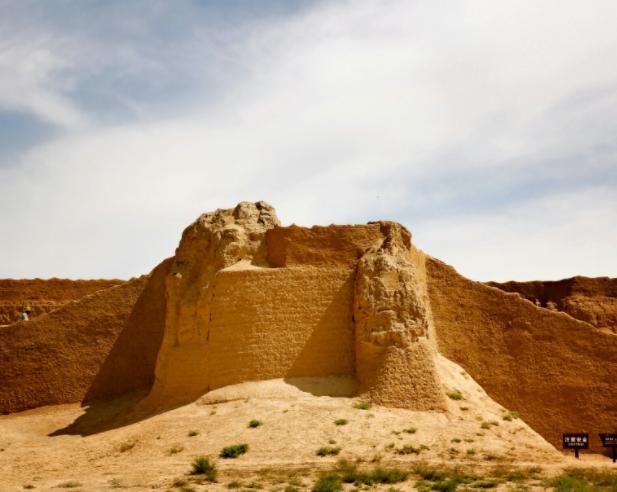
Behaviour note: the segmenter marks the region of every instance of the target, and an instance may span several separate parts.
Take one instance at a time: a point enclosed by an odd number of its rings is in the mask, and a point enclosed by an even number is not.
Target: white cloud
[[[474,279],[558,277],[575,274],[617,275],[611,248],[617,238],[614,143],[617,118],[617,65],[606,62],[617,47],[617,35],[611,23],[617,10],[615,2],[596,2],[592,10],[576,2],[471,2],[453,3],[392,1],[324,3],[301,15],[251,23],[216,55],[232,68],[225,90],[213,97],[207,88],[193,96],[190,111],[183,106],[171,115],[111,126],[89,124],[30,150],[14,168],[0,171],[0,230],[11,232],[0,246],[0,276],[124,276],[142,273],[174,250],[182,228],[201,212],[247,200],[265,199],[275,205],[285,223],[364,222],[378,218],[400,219],[413,231],[421,247],[451,263]],[[455,200],[470,183],[462,179],[445,187],[437,182],[444,176],[476,176],[490,189],[492,173],[501,173],[496,193],[511,180],[549,173],[558,161],[568,162],[586,155],[589,171],[579,169],[581,184],[568,192],[547,187],[540,198],[525,198],[524,192],[512,193],[511,203],[497,203],[494,198],[470,212],[463,201],[439,215],[439,208]],[[58,56],[54,53],[13,85],[58,98],[59,107],[48,109],[40,102],[32,106],[34,112],[66,126],[85,118],[95,122],[95,115],[80,115],[59,89],[50,91]],[[200,45],[185,42],[192,64],[198,57]],[[136,51],[134,65],[159,64]],[[600,187],[584,182],[591,175],[607,181]],[[583,244],[574,234],[578,230],[593,238]],[[79,78],[80,57],[68,71]],[[198,74],[210,67],[197,65],[189,67]]]

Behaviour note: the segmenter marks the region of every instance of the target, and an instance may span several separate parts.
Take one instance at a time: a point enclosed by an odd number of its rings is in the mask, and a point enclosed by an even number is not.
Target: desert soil
[[[541,466],[550,473],[575,463],[574,459],[557,451],[519,419],[505,420],[508,411],[493,401],[460,367],[441,357],[438,366],[447,394],[459,390],[463,399],[448,399],[448,413],[419,412],[374,406],[367,410],[355,408],[356,398],[316,396],[282,380],[247,383],[213,391],[199,401],[123,426],[108,425],[110,415],[118,411],[112,402],[96,411],[76,404],[52,406],[0,417],[0,491],[23,490],[25,485],[40,490],[58,490],[73,484],[71,490],[98,491],[121,487],[133,490],[180,490],[173,482],[188,479],[192,460],[200,454],[215,459],[219,472],[217,483],[190,484],[194,490],[226,490],[230,482],[283,491],[290,482],[299,489],[310,489],[320,471],[332,469],[340,458],[359,463],[361,467],[392,466],[410,469],[414,463],[423,462],[438,466],[455,465],[474,470],[502,465],[520,467]],[[235,459],[223,459],[218,456],[224,446],[248,443],[248,452]],[[598,455],[584,455],[582,463],[586,465],[606,465],[610,460]],[[322,447],[341,448],[337,456],[320,457],[315,453]],[[414,479],[395,486],[397,490],[414,490]],[[251,429],[248,424],[254,418],[263,424]],[[418,453],[403,454],[406,446],[412,446]],[[336,419],[346,419],[346,425],[335,425]],[[340,380],[342,393],[349,381]]]

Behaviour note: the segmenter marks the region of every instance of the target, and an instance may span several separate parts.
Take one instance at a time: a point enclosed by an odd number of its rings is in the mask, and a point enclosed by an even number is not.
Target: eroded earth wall
[[[617,333],[617,279],[608,277],[592,278],[578,276],[572,278],[555,281],[508,282],[502,283],[491,282],[487,284],[508,292],[515,292],[536,305],[556,311],[562,311],[577,319],[587,322],[599,328],[603,328]]]
[[[81,280],[55,279],[48,280],[38,279],[27,280],[9,279],[0,279],[0,325],[6,325],[19,321],[21,313],[27,308],[31,309],[30,317],[32,318],[56,309],[70,302],[95,292],[125,282],[121,280]]]
[[[145,276],[91,294],[69,303],[58,309],[27,322],[20,322],[0,328],[0,413],[13,412],[45,405],[79,401],[83,399],[118,336],[125,326],[135,303],[147,281]]]
[[[526,422],[556,447],[561,447],[561,432],[590,432],[595,451],[600,451],[597,433],[617,431],[617,336],[567,315],[538,307],[514,293],[508,293],[462,277],[452,267],[428,257],[427,266],[429,295],[440,352],[466,369],[484,388],[491,397],[508,409],[518,411]]]

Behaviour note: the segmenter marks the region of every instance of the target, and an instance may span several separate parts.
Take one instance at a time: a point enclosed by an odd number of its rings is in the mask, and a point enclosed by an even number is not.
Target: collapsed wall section
[[[562,432],[590,432],[594,451],[601,451],[597,438],[598,432],[617,432],[617,358],[617,337],[564,314],[537,307],[515,294],[511,294],[462,277],[452,268],[432,258],[427,258],[429,296],[437,334],[439,350],[445,356],[464,367],[475,380],[479,382],[491,397],[508,409],[518,411],[526,422],[556,447],[560,447]]]

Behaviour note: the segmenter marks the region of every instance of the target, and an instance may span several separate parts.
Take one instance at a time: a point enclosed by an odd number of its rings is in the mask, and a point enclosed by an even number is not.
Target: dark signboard
[[[603,447],[612,448],[612,459],[614,463],[617,461],[617,433],[600,433],[599,435],[602,442]]]
[[[574,449],[576,458],[578,458],[580,449],[589,449],[589,433],[563,433],[563,449]]]

